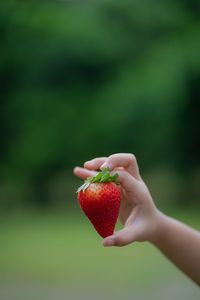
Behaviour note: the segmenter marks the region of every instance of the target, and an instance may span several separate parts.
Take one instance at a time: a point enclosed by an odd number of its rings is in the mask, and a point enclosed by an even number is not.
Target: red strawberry
[[[118,173],[111,177],[108,169],[104,169],[104,170],[94,177],[89,177],[85,182],[78,190],[78,199],[80,206],[99,234],[104,238],[108,236],[113,234],[119,213],[120,203],[120,190],[117,185],[117,181]]]

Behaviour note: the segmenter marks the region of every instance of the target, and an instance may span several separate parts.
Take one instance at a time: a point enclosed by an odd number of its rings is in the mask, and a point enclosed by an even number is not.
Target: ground
[[[199,288],[175,267],[153,246],[148,243],[137,243],[121,248],[102,248],[101,240],[83,214],[73,214],[68,212],[60,214],[56,213],[41,214],[31,213],[15,214],[1,217],[0,252],[0,300],[30,300],[35,299],[40,300],[66,300],[93,299],[98,300],[103,299],[134,299],[163,300],[167,299],[186,300],[199,299]],[[200,223],[198,214],[187,213],[177,213],[176,217],[199,229]]]

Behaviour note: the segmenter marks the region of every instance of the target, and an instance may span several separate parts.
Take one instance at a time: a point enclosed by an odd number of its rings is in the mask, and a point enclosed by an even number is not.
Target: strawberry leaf
[[[87,189],[90,184],[90,182],[89,181],[85,181],[83,185],[82,185],[77,189],[77,193],[81,191],[81,190],[84,191]]]
[[[102,182],[106,183],[107,182],[116,182],[114,183],[119,184],[118,179],[118,174],[116,173],[112,176],[111,177],[109,168],[105,168],[95,176],[93,177],[89,177],[85,180],[84,184],[79,187],[77,191],[77,193],[81,191],[85,191],[89,186],[91,183]]]
[[[95,177],[90,177],[91,179],[91,183],[98,182],[100,181],[102,176],[101,173],[102,172],[98,173]],[[87,180],[89,179],[88,177]]]

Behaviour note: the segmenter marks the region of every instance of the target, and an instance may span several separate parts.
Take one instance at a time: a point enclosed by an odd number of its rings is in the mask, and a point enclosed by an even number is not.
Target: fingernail
[[[112,170],[113,166],[109,163],[110,164],[104,163],[101,167],[101,169],[105,168],[109,168],[107,169]]]
[[[115,244],[115,240],[114,237],[108,237],[110,238],[106,238],[103,242],[104,247],[114,246],[113,245]]]
[[[107,167],[106,163],[103,163],[100,168],[102,171],[102,169]]]
[[[114,168],[114,166],[113,165],[109,163],[108,166],[109,170],[113,170]]]
[[[85,165],[88,164],[92,165],[94,163],[91,161],[87,161],[83,164]]]

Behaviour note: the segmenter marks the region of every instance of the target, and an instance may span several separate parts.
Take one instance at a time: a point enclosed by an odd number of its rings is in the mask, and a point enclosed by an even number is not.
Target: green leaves
[[[117,184],[119,184],[118,180],[118,174],[116,173],[112,176],[111,177],[109,168],[105,168],[95,176],[93,177],[89,177],[85,180],[84,184],[79,187],[77,191],[77,193],[81,191],[81,190],[84,191],[88,188],[91,183],[101,182],[99,183],[113,182]]]
[[[103,172],[101,172],[97,175],[99,179],[100,176],[100,182],[113,182],[118,183],[117,181],[118,175],[117,173],[112,176],[110,174],[109,168],[106,168],[101,171]]]
[[[111,177],[109,168],[105,168],[94,177],[91,177],[87,178],[87,182],[89,179],[90,183],[101,182],[113,182],[118,183],[117,181],[118,175],[117,173],[112,176]]]

